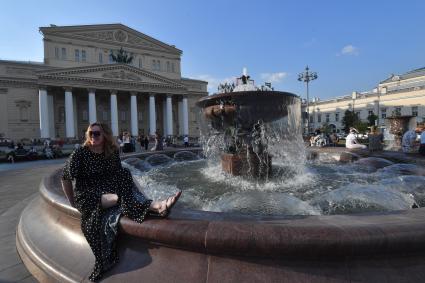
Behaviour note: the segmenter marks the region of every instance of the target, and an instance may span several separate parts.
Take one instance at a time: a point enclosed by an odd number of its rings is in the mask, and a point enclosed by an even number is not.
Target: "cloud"
[[[204,75],[190,76],[194,79],[196,79],[206,81],[208,82],[208,86],[207,89],[210,94],[217,92],[218,85],[222,83],[230,83],[235,82],[237,76],[233,77],[221,78],[217,78],[213,76],[206,74],[202,74]]]
[[[261,79],[262,79],[266,82],[277,83],[281,82],[284,78],[286,78],[288,74],[285,72],[278,72],[274,73],[264,73],[260,74]]]
[[[343,47],[339,53],[337,53],[337,56],[346,55],[359,55],[359,49],[356,47],[350,44]]]

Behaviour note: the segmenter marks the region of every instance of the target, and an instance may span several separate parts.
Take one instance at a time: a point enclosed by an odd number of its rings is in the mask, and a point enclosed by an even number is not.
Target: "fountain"
[[[236,85],[229,88],[223,87],[220,88],[222,92],[202,98],[197,102],[197,106],[202,107],[203,117],[209,120],[211,128],[216,131],[213,135],[222,135],[225,143],[223,151],[221,154],[222,168],[224,171],[236,176],[240,175],[257,178],[266,178],[271,175],[272,163],[272,158],[268,151],[268,137],[266,133],[265,123],[270,123],[288,116],[288,106],[299,102],[299,98],[294,94],[256,87],[254,83],[247,74],[244,67],[243,75],[236,80]]]
[[[103,282],[305,282],[422,282],[425,275],[425,207],[425,159],[408,160],[404,155],[347,151],[343,148],[320,148],[315,155],[306,153],[301,136],[299,98],[293,94],[266,89],[258,90],[245,72],[236,86],[227,85],[224,92],[199,100],[204,149],[202,156],[199,149],[166,152],[167,156],[150,152],[137,155],[122,160],[123,165],[131,170],[136,184],[149,198],[160,199],[178,189],[184,190],[182,196],[167,220],[148,219],[141,225],[125,217],[121,218],[118,242],[120,262],[106,274]],[[22,213],[17,230],[16,240],[18,252],[29,271],[41,282],[80,282],[86,280],[94,263],[94,257],[80,230],[80,215],[76,209],[70,206],[60,187],[60,169],[44,178],[40,186],[40,195],[30,202]]]

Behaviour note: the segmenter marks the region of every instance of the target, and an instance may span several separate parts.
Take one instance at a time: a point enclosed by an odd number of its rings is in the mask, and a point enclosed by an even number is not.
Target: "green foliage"
[[[116,55],[115,55],[113,51],[111,51],[111,56],[113,61],[117,63],[131,64],[131,63],[133,60],[133,56],[129,56],[129,54],[125,51],[124,51],[122,47],[121,47],[119,51],[118,51]]]
[[[354,123],[354,127],[360,132],[358,133],[363,133],[363,134],[367,132],[369,127],[369,123],[367,122],[358,121]]]
[[[368,116],[367,119],[369,123],[369,126],[374,126],[375,124],[375,122],[378,118],[378,116],[374,114],[372,114]]]
[[[349,128],[352,127],[354,127],[357,122],[359,122],[359,118],[358,117],[354,112],[347,109],[344,114],[344,116],[342,119],[342,126],[344,127],[344,131],[347,133],[349,132]]]
[[[320,129],[321,132],[327,134],[331,133],[333,129],[328,123],[324,123],[324,125],[323,123]]]

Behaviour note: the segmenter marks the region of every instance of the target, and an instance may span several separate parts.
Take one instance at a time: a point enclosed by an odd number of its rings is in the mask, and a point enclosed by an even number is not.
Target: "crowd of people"
[[[311,136],[309,142],[310,142],[310,146],[316,146],[320,147],[327,146],[336,146],[339,142],[339,138],[337,134],[335,133],[328,134],[324,133],[319,130],[316,130],[315,134]]]
[[[372,126],[369,133],[368,132],[367,141],[368,145],[359,142],[358,137],[360,134],[358,130],[353,127],[350,128],[348,134],[345,138],[345,147],[349,149],[368,149],[371,151],[382,150],[384,142],[382,133],[379,133],[376,127]],[[414,129],[406,131],[403,135],[401,143],[401,150],[405,153],[419,153],[425,157],[425,124],[421,124]],[[327,134],[320,131],[321,130],[316,130],[314,134],[309,139],[310,146],[316,146],[320,147],[327,146],[334,146],[339,145],[340,139],[336,133]]]
[[[131,136],[129,132],[124,132],[117,138],[117,142],[120,148],[120,152],[123,153],[136,152],[136,143],[140,144],[140,151],[157,151],[162,150],[166,147],[174,146],[175,148],[177,145],[177,137],[174,136],[164,137],[157,131],[153,139],[154,145],[152,148],[149,148],[150,140],[149,136],[141,134],[137,137]],[[185,148],[190,146],[189,142],[189,138],[186,134],[183,138],[183,144]]]

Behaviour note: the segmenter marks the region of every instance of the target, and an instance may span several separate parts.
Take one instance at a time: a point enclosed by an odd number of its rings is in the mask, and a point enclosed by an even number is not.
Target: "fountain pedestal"
[[[263,164],[263,163],[257,155],[253,153],[248,154],[230,154],[226,153],[221,155],[222,167],[223,171],[227,173],[231,174],[235,176],[250,176],[256,178],[262,178],[271,175],[272,169],[272,158],[269,154],[265,159],[267,163]]]

